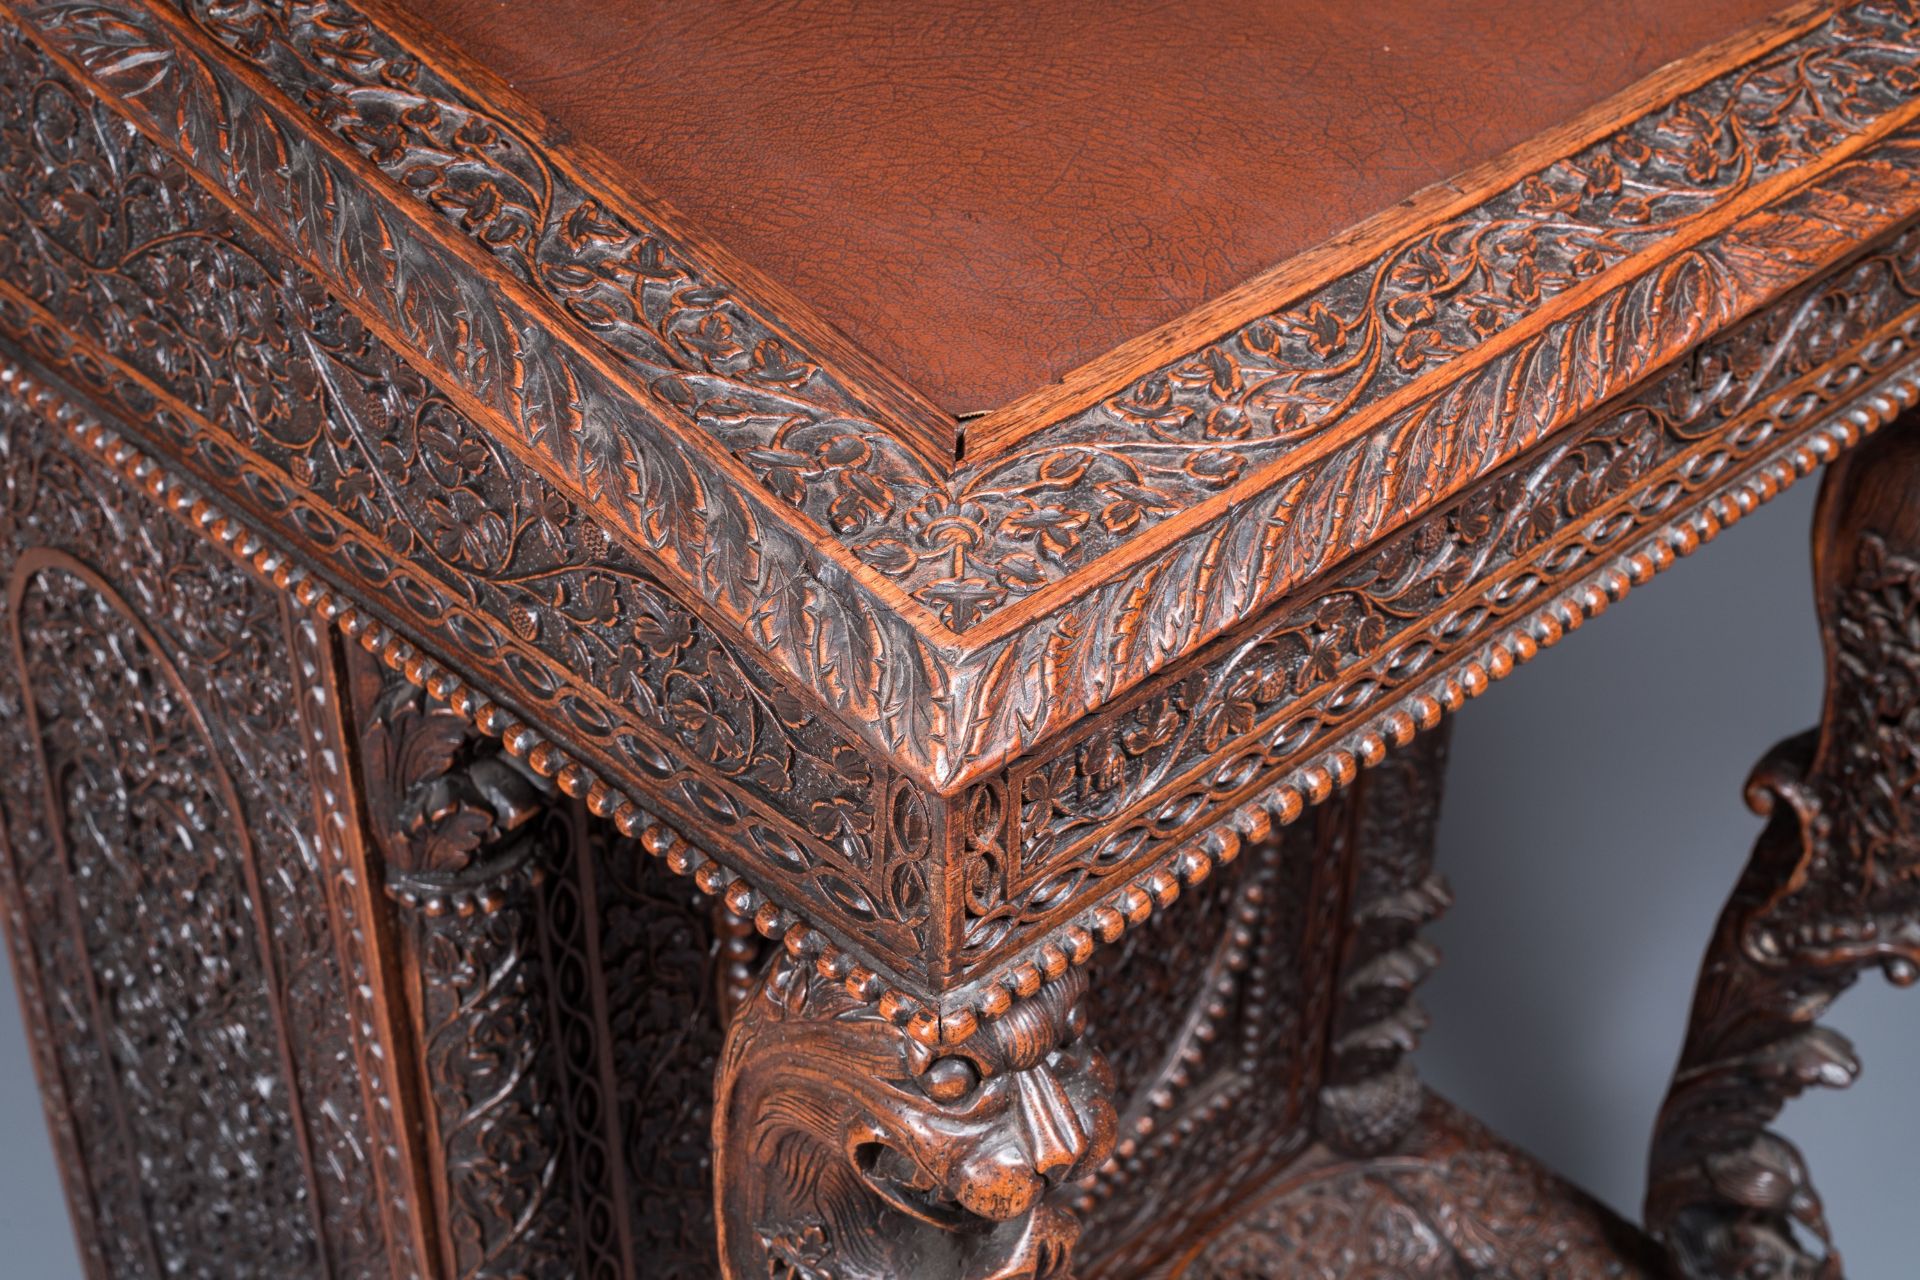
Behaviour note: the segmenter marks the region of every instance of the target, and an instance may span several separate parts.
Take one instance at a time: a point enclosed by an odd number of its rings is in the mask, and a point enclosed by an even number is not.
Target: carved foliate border
[[[1109,941],[1176,899],[1184,885],[1346,784],[1393,749],[1763,501],[1912,405],[1920,388],[1920,232],[1909,232],[1815,288],[1691,355],[1635,397],[1380,546],[1258,628],[1149,686],[1052,749],[976,786],[962,812],[987,816],[990,829],[965,828],[967,913],[956,976],[1003,988],[972,996],[983,1009],[998,1007],[1098,941]]]
[[[1012,758],[1295,589],[1338,559],[1622,391],[1666,360],[1919,206],[1906,139],[1874,143],[1912,113],[1913,14],[1903,4],[1855,4],[1738,70],[1696,87],[1611,139],[1554,166],[1383,259],[1366,292],[1386,310],[1372,343],[1411,342],[1424,356],[1375,361],[1385,398],[1347,403],[1301,455],[1311,466],[1260,474],[1175,439],[1204,481],[1213,518],[1100,586],[1076,573],[1073,601],[963,642],[880,582],[914,556],[910,536],[951,555],[993,545],[971,508],[871,470],[872,434],[815,430],[804,414],[779,420],[807,440],[713,456],[671,428],[676,395],[635,386],[617,355],[539,289],[566,237],[516,213],[504,230],[472,211],[514,191],[564,187],[567,167],[485,112],[345,3],[196,5],[197,29],[261,55],[269,73],[204,56],[141,8],[47,1],[26,10],[185,158],[383,317],[417,359],[439,359],[473,412],[502,423],[528,456],[606,520],[616,536],[644,547],[905,768],[946,789]],[[1167,435],[1166,416],[1133,404],[1134,425],[1052,454],[1016,483],[1020,550],[985,551],[1020,576],[1087,541],[1094,517],[1059,507],[1088,478],[1092,456],[1135,429]],[[789,526],[752,471],[811,450],[809,467],[834,494],[812,519]],[[1243,332],[1242,354],[1334,342],[1306,302],[1298,324],[1272,316]],[[809,543],[812,528],[858,525],[879,540],[878,578]],[[1104,493],[1100,526],[1132,539],[1156,501]],[[1219,358],[1188,365],[1171,383],[1204,397],[1236,382]],[[446,311],[477,315],[493,336],[447,356]],[[1799,206],[1752,214],[1704,246],[1692,243],[1709,225],[1782,196]],[[1478,246],[1445,286],[1430,268],[1458,235]],[[307,199],[358,184],[368,195],[346,214]],[[1179,393],[1176,419],[1235,436],[1218,415],[1194,415]],[[628,227],[607,241],[646,258],[649,231]],[[280,171],[325,173],[321,191],[290,190]],[[546,247],[495,252],[480,227]],[[1445,322],[1473,339],[1417,340],[1422,325]],[[682,518],[691,492],[719,508],[717,518]],[[633,492],[608,499],[607,476],[632,471]],[[394,270],[413,286],[411,309],[392,303]],[[526,171],[512,185],[491,176],[508,154]],[[1792,194],[1821,174],[1826,208]],[[530,278],[499,278],[501,257],[528,262]],[[966,565],[946,564],[940,582],[969,590]],[[401,245],[370,266],[354,245]],[[1848,160],[1863,144],[1882,148],[1876,159]]]
[[[1284,820],[1349,777],[1358,765],[1381,755],[1389,740],[1399,740],[1444,707],[1541,643],[1530,633],[1552,628],[1554,615],[1578,617],[1639,569],[1630,556],[1580,580],[1578,563],[1551,564],[1544,585],[1576,579],[1573,594],[1536,613],[1526,625],[1484,645],[1482,659],[1470,647],[1390,681],[1394,703],[1373,674],[1348,672],[1320,692],[1325,711],[1283,734],[1254,727],[1255,713],[1239,710],[1246,698],[1226,697],[1199,710],[1219,718],[1244,740],[1223,766],[1210,758],[1201,772],[1215,775],[1195,790],[1200,773],[1167,773],[1164,780],[1186,789],[1167,793],[1150,823],[1158,827],[1149,854],[1118,858],[1069,894],[1052,896],[1041,912],[1022,911],[1017,929],[962,957],[967,987],[939,995],[945,979],[915,984],[923,994],[908,995],[859,958],[832,945],[758,890],[737,882],[736,873],[695,854],[669,832],[656,837],[664,856],[678,856],[685,871],[705,870],[705,882],[729,893],[737,908],[769,934],[787,937],[866,998],[883,1001],[892,1016],[909,1023],[924,1039],[967,1035],[978,1012],[992,1016],[1088,955],[1097,938],[1110,938],[1178,894],[1182,878],[1192,879],[1238,845],[1234,833],[1264,830],[1268,809],[1246,799],[1257,787],[1279,785],[1267,805]],[[1911,140],[1896,138],[1833,169],[1818,187],[1796,193],[1777,208],[1756,213],[1693,252],[1698,256],[1713,252],[1727,268],[1724,276],[1691,262],[1644,278],[1642,293],[1627,292],[1613,314],[1618,327],[1640,334],[1636,355],[1647,366],[1697,338],[1700,319],[1681,323],[1690,289],[1729,288],[1718,300],[1719,315],[1730,319],[1818,269],[1826,257],[1892,223],[1911,191]],[[221,440],[220,430],[135,375],[89,352],[62,356],[85,384],[111,399],[126,399],[129,417],[139,422],[176,420],[180,425],[165,446],[208,470],[225,492],[232,478],[250,470],[256,478],[232,486],[234,500],[258,506],[270,526],[296,539],[313,527],[338,527],[343,516],[304,499],[318,474],[295,467],[233,469],[240,456]],[[624,826],[639,832],[648,821],[639,805],[603,780],[608,776],[653,776],[632,753],[608,752],[609,761],[625,761],[612,768],[562,751],[520,717],[471,691],[465,684],[357,607],[330,595],[336,612],[349,610],[352,629],[448,697],[461,696],[482,728],[506,738],[604,816],[625,816]],[[1044,725],[1056,704],[1037,697],[1045,691],[1070,712],[1077,696],[1069,665],[1074,645],[1052,644],[1040,656],[1041,683],[1010,709],[1015,716],[1031,710]],[[986,879],[976,883],[977,855],[996,850],[1004,862],[1014,861],[1004,850],[1029,843],[1029,830],[995,832],[990,825],[968,833],[968,857],[956,876],[935,878],[964,880],[967,894],[992,890]],[[1019,780],[1000,783],[998,813],[1007,821],[1029,802],[1024,789],[1042,763],[1052,767],[1087,740],[1087,732],[1060,741],[1044,758],[1023,762]],[[543,705],[540,720],[557,728],[576,752],[592,739],[591,725],[561,704]],[[60,349],[72,336],[16,306],[14,313],[37,351]],[[462,625],[485,625],[507,651],[517,648],[496,608],[469,608],[462,613]],[[866,923],[837,917],[830,907],[819,916],[843,941],[864,946],[874,938]],[[1699,503],[1732,501],[1712,497],[1711,484],[1726,483],[1734,494],[1746,492],[1732,476],[1715,473],[1708,487],[1687,497]],[[404,602],[414,584],[383,571],[369,576],[393,590],[392,599]],[[538,688],[541,668],[520,665],[505,688]],[[902,829],[939,842],[938,818],[928,814],[925,822],[907,821]],[[1654,333],[1642,312],[1667,315],[1657,303],[1672,303],[1671,329]],[[960,795],[955,811],[975,819],[981,788]],[[710,825],[710,814],[697,807],[676,813],[676,821]],[[309,596],[316,599],[329,590],[288,568],[289,579],[304,582]],[[1178,644],[1162,648],[1141,670],[1164,664],[1180,651]],[[1834,447],[1834,437],[1814,434],[1808,459]],[[1647,535],[1649,563],[1658,564],[1665,536]],[[1156,694],[1145,691],[1113,711],[1116,719]],[[1034,882],[1007,882],[1007,902],[1031,890]],[[1834,412],[1858,387],[1830,388]],[[1482,644],[1483,634],[1470,628],[1449,642]],[[1328,741],[1350,741],[1303,768],[1297,763],[1326,751]],[[837,633],[813,638],[830,657]],[[762,878],[767,888],[790,883],[776,871]],[[486,435],[469,425],[469,443],[485,447]],[[864,660],[881,661],[885,646],[868,646]],[[462,633],[449,651],[463,652],[472,636]],[[502,466],[521,464],[518,453],[502,453]],[[1859,377],[1894,377],[1876,365]],[[1585,389],[1591,399],[1613,389],[1610,384]],[[1789,425],[1795,432],[1809,429],[1809,423],[1796,416]],[[1446,619],[1430,611],[1423,621],[1439,627]],[[1092,761],[1091,775],[1111,774],[1111,769]],[[1456,680],[1443,675],[1449,663],[1464,673]],[[1209,821],[1226,823],[1210,834],[1200,835]],[[451,396],[445,401],[458,414],[467,409]],[[579,526],[584,537],[599,526],[588,520]],[[978,916],[990,918],[998,907],[990,901]],[[356,543],[360,551],[378,546],[377,538]],[[1836,337],[1829,355],[1836,355],[1847,339]],[[477,585],[455,581],[456,595]],[[628,723],[618,713],[602,727]],[[1422,527],[1445,525],[1449,518],[1426,521]],[[184,187],[167,198],[188,198]],[[1422,692],[1408,694],[1409,681]],[[1079,636],[1081,646],[1095,637]]]
[[[569,344],[570,327],[547,303],[528,294],[500,291],[474,245],[407,198],[395,205],[384,182],[368,190],[358,155],[248,84],[251,73],[208,57],[160,15],[135,5],[57,3],[19,9],[26,28],[96,92],[211,186],[237,219],[323,282],[415,367],[430,370],[449,399],[577,507],[581,523],[661,566],[680,594],[726,622],[865,738],[917,770],[946,768],[947,657],[916,628],[915,607],[830,548],[728,456],[715,457],[670,427],[671,408],[652,393],[623,385],[615,358],[596,344],[584,354]]]
[[[261,0],[192,0],[184,6],[212,39],[268,67],[271,79],[319,125],[351,143],[391,181],[483,245],[508,272],[560,302],[579,329],[627,355],[633,373],[754,470],[757,478],[959,629],[1068,575],[1424,378],[1526,324],[1550,301],[1671,240],[1766,181],[1839,149],[1920,92],[1920,27],[1904,2],[1854,4],[1754,61],[1699,84],[1608,137],[1529,174],[1470,209],[1411,235],[1364,263],[1021,441],[1013,450],[946,476],[927,468],[881,421],[849,415],[846,390],[790,339],[779,336],[699,254],[614,193],[598,189],[532,134],[533,112],[489,104],[345,0],[296,6]],[[767,402],[768,389],[821,388],[817,400]],[[689,319],[657,300],[676,291],[702,299]],[[599,236],[583,238],[568,222],[591,221]],[[725,330],[721,342],[690,337],[695,330]]]
[[[755,924],[929,1043],[959,1041],[1049,980],[1178,897],[1181,887],[1235,857],[1243,843],[1295,818],[1387,752],[1485,688],[1642,581],[1920,399],[1920,359],[1908,358],[1879,371],[1848,361],[1733,422],[1724,435],[1756,420],[1768,425],[1759,438],[1768,444],[1740,468],[1716,468],[1704,493],[1661,505],[1654,527],[1598,523],[1593,529],[1597,566],[1505,626],[1485,625],[1470,648],[1429,669],[1411,692],[1377,709],[1336,738],[1340,744],[1275,777],[1191,835],[1161,865],[1131,877],[1099,905],[1049,930],[1047,940],[995,965],[995,970],[936,1006],[888,985],[880,975],[690,844],[624,792],[335,592],[107,427],[43,390],[29,400],[80,442],[328,622],[468,718],[586,805]],[[1912,335],[1881,345],[1880,359],[1908,354]],[[9,369],[16,386],[31,379]]]
[[[1841,162],[1809,185],[1790,191],[1555,320],[1433,397],[1413,402],[1386,420],[1379,434],[1363,434],[1272,485],[1248,491],[1234,505],[1118,576],[1012,634],[979,645],[954,681],[961,704],[949,721],[967,731],[962,753],[975,773],[1034,749],[1071,723],[1302,590],[1397,527],[1430,518],[1437,505],[1569,429],[1694,347],[1779,299],[1910,220],[1920,208],[1920,128],[1906,127]]]
[[[0,31],[6,78],[21,88],[0,107],[0,160],[21,178],[0,197],[0,326],[151,434],[158,445],[403,624],[517,702],[566,727],[569,741],[658,786],[667,805],[792,888],[818,915],[915,972],[935,936],[937,808],[909,781],[870,761],[836,725],[670,593],[646,563],[604,538],[576,509],[397,357],[312,279],[233,219],[159,149],[69,84],[16,34]]]

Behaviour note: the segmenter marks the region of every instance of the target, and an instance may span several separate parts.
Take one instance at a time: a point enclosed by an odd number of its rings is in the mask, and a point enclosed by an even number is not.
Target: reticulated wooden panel
[[[318,635],[286,612],[281,598],[107,471],[79,461],[33,408],[36,389],[12,367],[0,389],[0,744],[0,827],[9,932],[88,1267],[98,1275],[405,1275],[389,1251],[389,1213],[355,1038],[343,995],[365,956],[343,963],[331,907],[327,842],[309,769],[306,689]]]

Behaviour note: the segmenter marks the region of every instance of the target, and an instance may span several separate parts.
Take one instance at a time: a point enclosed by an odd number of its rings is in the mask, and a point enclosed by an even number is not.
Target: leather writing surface
[[[1340,4],[1317,0],[1000,4],[979,0],[898,4],[554,0],[530,23],[524,6],[497,0],[398,0],[681,214],[683,225],[753,263],[943,408],[958,415],[1001,406],[1414,192],[1493,156],[1780,8],[1780,0],[1454,0],[1379,0]]]

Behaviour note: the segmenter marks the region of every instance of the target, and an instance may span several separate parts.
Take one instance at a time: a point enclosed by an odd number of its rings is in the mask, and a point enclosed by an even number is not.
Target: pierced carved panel
[[[98,1275],[409,1275],[409,1245],[388,1227],[406,1216],[390,1203],[370,1112],[388,1101],[365,1087],[364,1051],[340,994],[365,954],[337,945],[329,858],[307,763],[315,732],[296,669],[296,633],[279,597],[129,487],[65,451],[38,412],[34,381],[12,366],[0,378],[0,638],[0,714],[8,764],[0,780],[0,823],[9,930],[35,1027],[39,1061],[88,1264]]]

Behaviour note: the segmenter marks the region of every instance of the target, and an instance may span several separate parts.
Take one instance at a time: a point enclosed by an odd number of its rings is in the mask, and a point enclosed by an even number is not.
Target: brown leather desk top
[[[1496,155],[1782,7],[1781,0],[1372,0],[1334,4],[1322,0],[997,4],[971,0],[902,4],[552,0],[534,9],[504,0],[393,0],[524,94],[556,125],[605,154],[624,183],[663,196],[682,231],[741,257],[947,415],[995,410],[1408,196]]]

